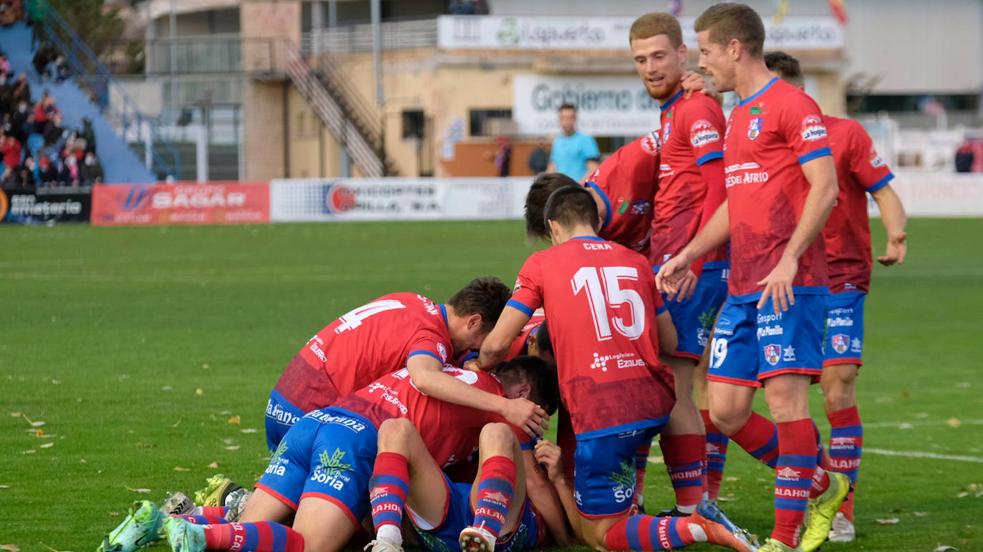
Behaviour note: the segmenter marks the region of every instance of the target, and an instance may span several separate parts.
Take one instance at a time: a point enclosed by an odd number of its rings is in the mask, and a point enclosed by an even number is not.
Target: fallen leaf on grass
[[[182,420],[183,419],[179,419],[178,421],[171,425],[172,428],[176,428],[181,424]]]
[[[174,467],[174,471],[179,472],[187,472],[191,470],[188,468],[183,467],[179,466],[175,466],[177,467]]]
[[[723,502],[732,502],[736,500],[736,498],[731,496],[726,496],[728,497],[718,497],[718,501]]]
[[[739,480],[739,478],[735,476],[729,476],[725,478],[726,481],[731,482],[735,482]]]
[[[921,512],[915,511],[917,512],[913,512],[913,515],[917,517],[924,517],[928,515],[926,512]]]
[[[40,438],[44,436],[45,435],[43,430],[41,429],[35,429],[34,432],[34,436]]]
[[[241,428],[241,433],[248,434],[252,434],[257,432],[257,429],[253,428],[243,428],[242,430]]]
[[[904,429],[904,430],[913,428],[913,425],[909,423],[902,423],[898,425],[898,429]]]
[[[202,388],[198,388],[195,390],[195,394],[198,396],[202,396],[204,395],[204,391]]]
[[[664,464],[664,458],[661,456],[649,456],[647,460],[649,463],[658,464]]]
[[[10,412],[10,416],[13,417],[21,417],[22,415],[22,413],[18,412]]]
[[[52,379],[51,382],[51,383],[55,385],[60,385],[62,382],[60,380],[56,379]]]
[[[934,551],[932,552],[949,552],[958,550],[957,548],[952,546],[946,545],[941,545],[941,544],[932,550]]]
[[[34,449],[30,449],[22,451],[22,454],[28,455],[29,454],[35,454],[37,451]],[[964,495],[969,493],[963,493]]]
[[[226,450],[233,451],[237,450],[241,447],[238,445],[232,445],[224,447]]]
[[[40,448],[44,448],[44,449],[53,447],[54,446],[54,442],[48,442],[40,445]]]
[[[208,363],[203,363],[202,366],[203,369],[209,369],[209,367],[210,367]]]
[[[0,489],[8,489],[11,487],[8,485],[4,484],[0,484]]]
[[[235,415],[228,418],[227,423],[230,425],[240,425],[241,423],[241,419],[239,415]]]
[[[957,494],[957,498],[963,498],[969,495],[969,493],[965,491],[964,491]]]
[[[899,523],[901,519],[897,518],[889,518],[885,519],[876,519],[876,522],[880,525],[895,525]]]
[[[969,382],[958,382],[956,385],[957,388],[961,388],[965,389],[971,387],[971,383]]]
[[[958,418],[952,417],[947,420],[947,425],[948,425],[953,428],[957,428],[961,426],[961,422]]]
[[[128,490],[139,494],[147,494],[151,492],[151,489],[145,488],[136,488],[124,487]]]
[[[20,548],[17,545],[13,544],[0,544],[0,550],[8,552],[20,552]]]
[[[213,462],[207,465],[209,466],[206,467],[213,469],[217,469],[219,466],[218,462]]]
[[[165,392],[174,390],[172,389],[174,388],[170,385],[166,385],[162,387],[162,391],[166,391]]]

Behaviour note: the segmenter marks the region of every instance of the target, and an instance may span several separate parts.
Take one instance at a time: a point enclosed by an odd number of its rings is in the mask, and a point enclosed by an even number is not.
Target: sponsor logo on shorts
[[[281,424],[292,426],[301,418],[283,409],[279,403],[275,404],[272,400],[268,400],[266,411],[266,416],[273,419]]]
[[[351,481],[352,465],[343,462],[346,452],[336,448],[333,453],[329,455],[327,451],[322,451],[319,457],[320,462],[315,467],[311,475],[310,480],[327,485],[337,490],[342,490],[346,484]]]
[[[700,148],[720,141],[720,134],[716,127],[708,121],[702,119],[697,121],[691,126],[690,133],[690,140],[693,148]]]
[[[757,335],[758,339],[768,336],[778,336],[783,335],[784,331],[783,327],[779,325],[771,325],[769,326],[759,327],[757,330]]]
[[[288,444],[284,441],[282,441],[272,456],[270,462],[265,471],[266,474],[280,476],[285,476],[286,466],[289,465],[289,460],[283,457],[286,453],[288,449]]]
[[[814,141],[827,138],[827,130],[821,119],[818,115],[808,115],[803,119],[801,129],[801,136],[803,141]]]
[[[305,415],[305,418],[313,419],[322,424],[330,424],[344,427],[355,433],[359,433],[367,427],[365,423],[358,419],[347,416],[335,414],[328,412],[319,410],[315,410]]]
[[[783,312],[775,313],[771,312],[767,313],[761,313],[759,312],[756,320],[758,325],[768,324],[779,321],[783,320]]]
[[[852,352],[856,352],[858,353],[862,351],[862,341],[858,338],[853,338],[851,342],[851,350]]]
[[[849,344],[850,339],[848,335],[844,334],[835,334],[831,336],[831,343],[834,351],[839,354],[842,354],[847,351]]]
[[[768,344],[763,349],[764,355],[766,362],[773,366],[777,365],[781,357],[781,346],[774,344]]]
[[[782,362],[795,362],[796,360],[795,348],[789,345],[784,350],[782,357]]]
[[[840,316],[831,316],[828,320],[828,327],[851,327],[855,324],[852,318]]]
[[[633,463],[625,462],[620,462],[619,469],[611,474],[610,478],[613,483],[612,490],[615,502],[622,503],[632,498],[635,484],[635,468]]]

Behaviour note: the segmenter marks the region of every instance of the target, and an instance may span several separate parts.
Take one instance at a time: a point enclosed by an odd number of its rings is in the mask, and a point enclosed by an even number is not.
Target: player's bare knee
[[[407,419],[401,418],[392,418],[384,421],[380,424],[378,432],[378,441],[380,449],[385,450],[396,447],[405,442],[415,429],[411,422]]]
[[[483,453],[487,455],[509,455],[513,449],[514,434],[508,425],[503,423],[488,423],[482,429],[479,438],[479,446]]]

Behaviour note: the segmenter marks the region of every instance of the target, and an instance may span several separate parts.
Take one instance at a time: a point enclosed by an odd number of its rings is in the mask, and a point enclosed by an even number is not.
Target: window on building
[[[512,120],[512,110],[507,108],[501,109],[478,109],[469,111],[469,135],[473,137],[482,136],[490,136],[491,132],[489,122],[496,119]]]
[[[424,137],[425,131],[425,116],[423,110],[404,110],[402,113],[402,130],[401,134],[403,139],[419,139]]]

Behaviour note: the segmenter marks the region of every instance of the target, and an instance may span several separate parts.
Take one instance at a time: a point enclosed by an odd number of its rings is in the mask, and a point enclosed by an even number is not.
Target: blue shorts
[[[859,291],[849,291],[829,295],[829,310],[826,322],[826,338],[824,342],[824,359],[823,366],[847,364],[853,364],[859,366],[863,364],[862,356],[864,333],[864,308],[866,293]]]
[[[326,500],[340,507],[357,527],[370,512],[369,485],[377,450],[377,429],[365,418],[340,408],[327,408],[314,411],[302,418],[289,430],[273,455],[257,486],[294,510],[303,498],[314,497]]]
[[[684,301],[665,301],[666,305],[671,315],[678,337],[677,351],[671,356],[692,359],[698,361],[702,358],[717,314],[727,297],[729,269],[726,262],[714,262],[705,264],[696,286],[693,296]]]
[[[718,318],[711,347],[707,376],[709,380],[756,387],[769,377],[785,374],[801,374],[813,376],[817,380],[820,375],[823,359],[822,348],[824,324],[827,310],[827,295],[796,294],[794,305],[784,312],[775,315],[770,299],[759,312],[755,303],[734,303],[729,297]]]
[[[583,516],[589,519],[614,517],[622,515],[632,507],[636,480],[635,458],[637,450],[643,445],[649,444],[661,430],[666,420],[660,420],[661,424],[631,431],[586,439],[578,438],[574,458],[575,474],[574,478],[575,494],[578,509]]]
[[[426,523],[411,514],[412,526],[423,549],[432,552],[456,552],[460,550],[459,535],[463,529],[474,523],[474,513],[470,501],[473,483],[452,483],[445,474],[445,483],[448,488],[448,501],[447,510],[443,522],[433,528],[426,527]],[[541,537],[545,537],[545,525],[527,498],[523,510],[512,533],[496,541],[495,551],[500,552],[517,552],[541,548]]]
[[[278,392],[274,390],[271,394],[265,411],[265,426],[268,449],[272,452],[276,450],[281,441],[291,427],[299,421],[306,413],[289,402]]]

